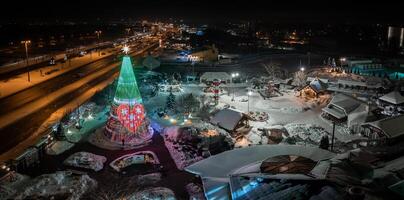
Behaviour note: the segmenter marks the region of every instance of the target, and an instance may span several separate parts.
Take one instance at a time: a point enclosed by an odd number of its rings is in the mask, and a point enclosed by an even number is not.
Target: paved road
[[[112,55],[84,66],[71,71],[65,73],[49,80],[38,84],[24,90],[13,95],[4,98],[0,100],[0,113],[6,113],[15,109],[27,103],[35,100],[45,95],[55,91],[67,85],[77,81],[83,77],[95,72],[110,64],[111,64],[117,61],[113,59],[117,56],[116,55]]]

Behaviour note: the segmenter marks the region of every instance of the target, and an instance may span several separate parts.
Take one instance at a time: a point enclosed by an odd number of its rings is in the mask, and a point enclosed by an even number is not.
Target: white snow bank
[[[143,200],[147,199],[166,200],[174,200],[176,199],[173,191],[167,188],[161,187],[156,187],[154,188],[149,188],[142,191],[136,193],[129,198],[127,199],[132,200]]]
[[[102,170],[106,161],[106,157],[86,152],[76,152],[68,157],[64,162],[65,165],[70,166],[82,168],[89,169],[96,171],[98,171]]]
[[[29,199],[35,196],[40,198],[47,199],[51,198],[53,196],[59,195],[68,196],[67,200],[74,200],[79,199],[88,191],[96,187],[97,183],[96,181],[92,179],[87,175],[73,176],[71,172],[64,171],[60,171],[53,174],[45,174],[35,178],[30,182],[24,190],[15,197],[17,199]]]
[[[324,128],[310,124],[297,124],[291,123],[293,124],[288,124],[284,126],[288,132],[290,136],[296,136],[300,138],[305,141],[311,141],[318,144],[323,136],[326,135],[328,135]]]

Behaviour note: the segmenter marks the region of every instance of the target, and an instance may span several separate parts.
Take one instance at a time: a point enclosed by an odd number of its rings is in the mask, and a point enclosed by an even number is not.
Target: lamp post
[[[233,78],[235,78],[239,76],[239,73],[232,73],[231,75],[231,79],[232,89],[233,95],[231,101],[234,101],[235,93],[234,87]]]
[[[252,94],[252,92],[250,91],[247,92],[248,98],[248,114],[249,112],[250,98],[250,97]]]
[[[28,64],[28,44],[32,43],[31,42],[30,40],[25,40],[20,42],[22,43],[20,44],[24,44],[25,48],[26,58],[26,64],[28,71],[28,82],[30,82],[30,72],[28,66],[29,62]]]
[[[97,35],[98,45],[97,45],[99,49],[100,37],[101,33],[102,35],[102,31],[100,30],[96,30],[95,33]],[[98,54],[100,57],[100,51],[98,48]]]

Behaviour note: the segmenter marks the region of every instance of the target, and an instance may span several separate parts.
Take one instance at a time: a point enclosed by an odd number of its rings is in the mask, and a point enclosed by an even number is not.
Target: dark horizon
[[[179,0],[174,1],[162,0],[146,1],[148,0],[139,0],[135,1],[123,0],[111,2],[93,1],[80,2],[75,0],[71,1],[64,0],[55,2],[54,1],[42,0],[44,1],[27,2],[21,3],[21,1],[13,2],[7,6],[3,6],[2,17],[2,23],[14,22],[19,23],[23,22],[44,21],[46,22],[60,20],[87,21],[123,19],[170,19],[181,19],[206,23],[231,21],[240,20],[256,20],[272,22],[344,23],[388,23],[402,25],[404,21],[404,16],[400,14],[404,6],[404,2],[390,1],[390,3],[382,2],[366,2],[360,1],[350,2],[345,0],[339,1],[316,2],[270,1],[265,2],[254,0],[246,2],[216,1],[212,1],[208,0],[199,2]],[[18,4],[24,4],[23,8]],[[14,7],[19,9],[8,9]]]

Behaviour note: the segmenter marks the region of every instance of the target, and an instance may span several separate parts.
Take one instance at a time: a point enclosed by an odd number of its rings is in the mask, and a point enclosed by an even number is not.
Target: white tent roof
[[[389,138],[393,138],[404,135],[404,115],[399,115],[399,116],[388,118],[372,122],[367,123],[364,125],[369,125],[377,128],[383,131],[385,135]]]
[[[212,117],[210,121],[211,123],[219,126],[227,130],[232,131],[243,117],[243,113],[240,111],[239,111],[232,109],[226,108],[222,110],[221,110]]]
[[[393,104],[397,105],[400,104],[404,103],[404,96],[403,96],[397,91],[393,91],[389,93],[379,98],[379,99],[387,102]]]
[[[241,168],[245,167],[253,163],[261,162],[270,157],[278,156],[283,155],[291,155],[302,156],[310,159],[314,161],[318,161],[322,160],[331,159],[335,154],[331,152],[315,147],[310,147],[294,145],[284,145],[281,144],[277,145],[260,145],[231,150],[210,157],[193,164],[185,168],[185,170],[191,173],[197,174],[203,177],[207,177],[228,178],[232,174],[237,171]]]
[[[210,157],[193,164],[185,168],[186,171],[199,175],[202,179],[204,187],[205,196],[209,199],[229,199],[229,193],[227,193],[230,181],[230,177],[233,175],[252,172],[256,171],[261,163],[268,158],[283,155],[291,155],[302,156],[321,163],[320,161],[333,158],[336,154],[325,150],[314,147],[310,147],[294,145],[284,145],[280,144],[278,145],[260,145],[237,149],[224,152]],[[317,169],[313,171],[320,178],[322,178],[324,174],[323,166],[319,164]],[[288,177],[292,177],[300,179],[303,178],[311,178],[304,175],[293,175]]]
[[[212,81],[215,79],[221,80],[222,81],[226,81],[231,79],[231,77],[228,73],[224,72],[204,72],[206,73],[202,74],[200,78],[201,80]]]

